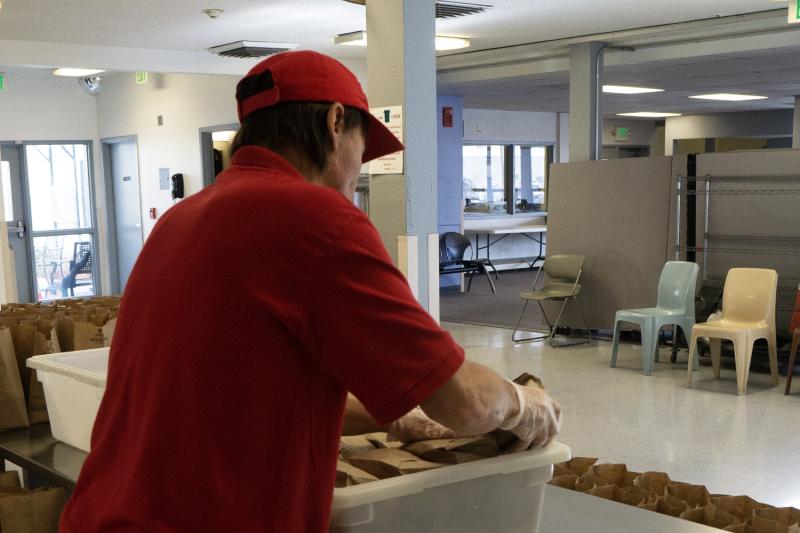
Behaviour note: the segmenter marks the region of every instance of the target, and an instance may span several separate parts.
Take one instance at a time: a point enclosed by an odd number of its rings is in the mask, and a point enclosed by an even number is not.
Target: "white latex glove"
[[[455,437],[455,433],[450,429],[429,418],[420,407],[417,407],[402,417],[391,423],[387,430],[387,440],[392,441],[412,442],[421,440],[440,439],[447,439]]]
[[[527,387],[511,382],[514,387],[519,408],[518,414],[511,419],[504,422],[499,428],[512,432],[518,439],[509,451],[514,452],[546,446],[560,430],[561,420],[561,409],[559,403],[551,398],[544,390],[538,387]]]

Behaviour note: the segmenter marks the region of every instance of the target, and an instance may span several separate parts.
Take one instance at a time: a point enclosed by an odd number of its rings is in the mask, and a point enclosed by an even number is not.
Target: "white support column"
[[[398,237],[405,235],[417,237],[424,242],[429,234],[437,233],[437,161],[435,19],[435,0],[369,0],[366,5],[368,45],[367,56],[368,88],[370,105],[374,107],[402,106],[403,140],[405,145],[403,174],[370,175],[370,216],[379,231],[390,254],[400,264]],[[429,292],[438,291],[438,285],[429,286],[428,246],[423,246],[417,252],[418,300],[426,308],[430,302]]]
[[[602,76],[602,48],[606,45],[598,42],[590,42],[570,46],[570,138],[569,161],[581,161],[596,160],[600,155],[597,149],[598,139],[600,134],[598,130],[599,98],[598,76]]]

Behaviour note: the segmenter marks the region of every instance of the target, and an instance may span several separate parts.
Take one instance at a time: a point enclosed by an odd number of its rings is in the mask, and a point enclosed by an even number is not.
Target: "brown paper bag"
[[[102,327],[104,339],[104,347],[110,347],[117,320],[116,317],[112,317]]]
[[[597,458],[575,457],[565,463],[561,463],[557,466],[560,466],[579,476],[585,474],[590,467],[595,464],[598,460]]]
[[[339,488],[352,486],[379,480],[376,477],[339,459],[337,463],[335,487]]]
[[[0,328],[0,430],[29,426],[28,414],[25,400],[25,394],[21,379],[10,329],[5,326]]]
[[[638,486],[648,491],[652,494],[658,496],[664,494],[665,488],[673,482],[666,473],[660,472],[645,472],[638,476],[634,481],[634,485]]]
[[[74,351],[74,323],[71,317],[58,317],[54,322],[54,327],[56,335],[56,342],[58,343],[61,352],[65,352]]]
[[[706,506],[688,510],[681,514],[680,518],[701,524],[721,529],[729,526],[741,524],[741,522],[734,516],[721,510],[713,504],[709,502]]]
[[[61,513],[66,501],[66,495],[63,488],[51,488],[34,490],[22,489],[0,493],[0,530],[4,533],[57,533]]]
[[[366,451],[375,449],[375,447],[363,434],[358,436],[344,436],[340,437],[340,456],[346,459],[353,453],[361,451]]]
[[[562,464],[555,464],[553,471],[553,477],[565,476],[566,475],[577,475],[573,471],[563,466],[563,462]]]
[[[616,502],[634,506],[637,506],[646,499],[646,495],[642,494],[634,494],[614,485],[606,485],[608,486],[596,487],[586,492],[586,493]]]
[[[567,474],[569,475],[564,475],[553,477],[549,483],[549,484],[572,490],[575,490],[578,476],[571,474]]]
[[[800,510],[792,507],[784,507],[776,508],[772,507],[770,508],[758,508],[754,510],[754,517],[758,517],[774,521],[787,526],[798,524],[800,521]]]
[[[601,464],[589,467],[586,473],[582,476],[582,480],[587,481],[594,481],[598,485],[615,485],[620,487],[624,486],[627,478],[627,468],[625,464]]]
[[[739,522],[745,523],[753,516],[755,509],[764,508],[771,508],[772,506],[757,501],[747,496],[718,496],[711,499],[712,503],[722,510],[736,517]]]
[[[383,432],[376,432],[372,433],[363,435],[375,448],[387,448],[391,449],[400,448],[403,446],[403,443],[398,441],[387,441],[387,433]]]
[[[84,350],[104,347],[106,342],[103,327],[90,322],[74,322],[74,350]]]
[[[656,511],[663,514],[677,517],[690,508],[685,501],[674,497],[668,494],[658,498],[656,507]]]
[[[349,458],[350,464],[378,478],[382,479],[439,468],[445,465],[428,462],[421,459],[408,452],[398,449],[378,449],[351,454]]]
[[[11,470],[13,471],[0,472],[0,492],[5,491],[9,489],[15,489],[21,487],[20,479],[17,470]]]
[[[459,464],[489,457],[497,456],[499,452],[495,438],[491,436],[476,437],[455,439],[442,439],[422,441],[404,445],[403,449],[428,461],[446,464]]]
[[[680,483],[674,483],[666,487],[665,493],[669,495],[684,501],[688,504],[690,508],[703,507],[710,503],[710,496],[705,486]]]

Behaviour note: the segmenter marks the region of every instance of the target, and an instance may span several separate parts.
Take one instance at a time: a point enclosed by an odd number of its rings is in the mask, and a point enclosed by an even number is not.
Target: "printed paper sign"
[[[403,138],[403,127],[402,106],[389,106],[391,107],[370,108],[373,115],[383,122],[396,137],[402,142]],[[369,174],[402,174],[404,161],[403,156],[403,152],[399,151],[379,158],[369,162]]]

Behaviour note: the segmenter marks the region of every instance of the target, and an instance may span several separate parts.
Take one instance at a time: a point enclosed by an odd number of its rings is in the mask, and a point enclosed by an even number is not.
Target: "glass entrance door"
[[[67,297],[90,296],[98,293],[98,286],[96,263],[96,234],[91,167],[91,155],[89,143],[27,143],[24,147],[27,193],[30,214],[29,233],[31,256],[29,268],[36,302]]]

